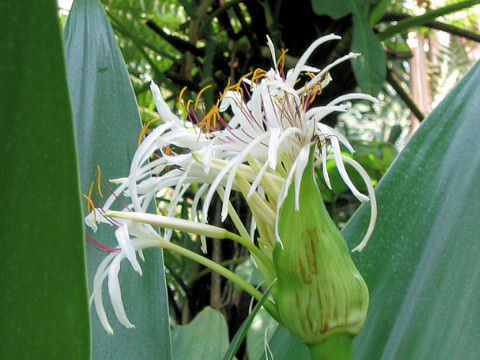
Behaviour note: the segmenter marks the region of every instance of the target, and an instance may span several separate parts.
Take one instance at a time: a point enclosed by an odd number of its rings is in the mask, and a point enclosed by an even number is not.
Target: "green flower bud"
[[[321,343],[335,335],[348,336],[357,334],[365,323],[369,300],[368,290],[365,282],[354,264],[344,238],[327,212],[314,177],[313,166],[313,155],[311,151],[308,164],[304,171],[299,196],[299,210],[295,210],[295,193],[293,183],[281,209],[278,232],[284,248],[278,242],[273,253],[273,259],[278,279],[273,293],[278,309],[282,324],[305,343],[314,346]]]

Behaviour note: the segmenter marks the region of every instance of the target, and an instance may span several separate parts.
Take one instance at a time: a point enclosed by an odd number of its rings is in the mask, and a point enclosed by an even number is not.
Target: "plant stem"
[[[264,253],[250,241],[250,239],[247,240],[240,236],[231,232],[227,232],[227,238],[233,240],[246,247],[256,258],[262,262],[272,275],[275,274],[274,267],[272,261],[268,258],[266,254]]]
[[[438,21],[432,21],[422,24],[423,28],[424,27],[442,31],[461,37],[477,42],[480,42],[480,34],[475,32],[452,25]],[[407,19],[412,18],[412,16],[407,14],[402,13],[390,12],[386,12],[380,22],[395,21],[399,21]]]
[[[352,343],[353,337],[348,334],[338,334],[333,336],[318,344],[312,345],[309,346],[311,356],[311,360],[352,360]]]
[[[245,257],[231,259],[223,261],[219,264],[224,267],[231,265],[238,264],[243,262],[250,258],[248,257],[250,256],[243,256]],[[200,271],[193,276],[190,280],[192,283],[195,282],[204,276],[210,273],[212,269],[206,268]]]
[[[399,97],[404,101],[407,106],[417,118],[421,123],[425,117],[422,111],[416,103],[415,101],[410,95],[404,88],[400,80],[396,74],[392,70],[388,69],[387,72],[387,79],[388,83],[392,86]]]
[[[400,33],[410,28],[420,26],[431,21],[437,17],[446,15],[472,6],[480,3],[480,0],[468,0],[450,5],[434,10],[430,11],[422,15],[409,18],[401,21],[397,24],[393,26],[387,28],[382,32],[377,35],[380,40],[384,40],[398,33]]]
[[[161,247],[165,249],[173,251],[194,261],[216,272],[240,287],[248,293],[258,301],[262,300],[263,293],[262,293],[242,278],[231,271],[218,264],[213,261],[198,254],[173,243],[164,241],[162,241]],[[279,316],[275,304],[271,300],[267,299],[264,303],[265,309],[269,312],[271,316],[278,320]]]
[[[250,236],[247,230],[244,225],[230,201],[228,201],[228,213],[237,230],[242,237],[246,239],[250,239]],[[224,197],[224,191],[223,187],[219,186],[217,189],[217,193],[219,194],[221,200],[223,201]]]

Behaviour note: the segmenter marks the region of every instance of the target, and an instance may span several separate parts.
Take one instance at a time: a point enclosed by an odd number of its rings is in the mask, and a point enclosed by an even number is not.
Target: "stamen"
[[[116,252],[120,251],[122,249],[115,247],[111,247],[98,242],[89,234],[86,234],[86,241],[95,248],[100,251],[109,253]]]
[[[173,152],[170,145],[169,145],[165,146],[165,148],[164,153],[169,156],[175,155],[175,152]]]
[[[258,68],[253,72],[252,79],[251,77],[252,82],[254,82],[259,79],[264,78],[268,78],[267,74],[266,76],[266,71],[260,68]]]
[[[180,92],[178,100],[178,104],[180,104],[184,103],[183,98],[183,96],[186,90],[187,90],[187,86],[185,86],[185,88],[184,86]]]
[[[123,208],[128,208],[127,204],[117,196],[117,195],[113,190],[108,184],[109,183],[105,182],[102,178],[102,183],[109,191],[115,198],[117,200],[125,207]]]
[[[100,166],[97,163],[97,187],[99,195],[103,198],[104,196],[102,192],[101,186],[102,178],[102,174]]]
[[[153,122],[160,120],[160,118],[154,118],[143,124],[141,132],[139,136],[138,142],[137,144],[139,147],[141,143],[144,139],[146,135],[146,132]]]
[[[283,78],[286,59],[286,54],[288,51],[288,49],[281,49],[282,53],[279,58],[277,62],[277,67]]]
[[[87,210],[89,213],[92,209],[94,210],[95,208],[94,204],[93,203],[93,202],[90,197],[84,194],[81,195],[87,200],[88,208],[87,206]],[[94,211],[95,222],[96,222],[96,216]]]
[[[198,106],[198,104],[200,100],[202,95],[205,91],[213,86],[214,85],[207,85],[207,86],[201,89],[198,94],[196,99],[194,109],[196,110]]]

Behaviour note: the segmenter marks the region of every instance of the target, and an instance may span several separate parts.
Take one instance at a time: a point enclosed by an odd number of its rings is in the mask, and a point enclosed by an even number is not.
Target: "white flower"
[[[102,262],[95,277],[93,298],[100,318],[107,331],[111,330],[105,315],[101,298],[101,283],[108,274],[108,287],[115,312],[121,323],[128,327],[132,326],[123,310],[117,277],[121,260],[127,257],[135,271],[142,273],[134,252],[149,246],[161,246],[161,241],[169,241],[172,230],[165,230],[163,238],[148,225],[117,219],[108,219],[102,216],[122,194],[130,199],[124,210],[146,213],[157,193],[166,188],[175,188],[167,215],[173,217],[177,203],[191,184],[201,184],[192,204],[192,219],[196,219],[199,200],[204,197],[201,222],[205,223],[212,198],[217,191],[221,193],[223,200],[221,216],[223,221],[228,215],[235,216],[229,201],[231,190],[242,192],[254,216],[253,226],[259,228],[259,248],[270,257],[276,240],[282,243],[276,231],[278,215],[290,185],[294,183],[296,209],[302,177],[313,144],[316,164],[321,164],[326,185],[331,186],[325,162],[333,157],[341,177],[352,192],[360,201],[371,200],[371,220],[366,236],[354,250],[361,250],[366,244],[375,224],[376,206],[372,184],[363,168],[352,159],[342,155],[341,144],[351,153],[355,151],[345,137],[336,130],[320,122],[327,115],[333,112],[345,112],[350,106],[349,101],[355,99],[377,100],[369,95],[356,93],[341,96],[324,106],[314,106],[314,100],[332,80],[328,71],[334,66],[358,55],[351,52],[323,69],[316,69],[305,64],[315,49],[325,42],[340,39],[332,34],[316,40],[302,56],[294,68],[285,72],[283,57],[277,62],[272,42],[268,39],[274,65],[269,71],[258,69],[244,77],[237,83],[227,87],[217,103],[204,117],[197,114],[198,97],[194,105],[190,101],[187,106],[188,119],[183,120],[173,114],[163,99],[158,86],[152,83],[151,88],[158,111],[164,123],[153,130],[138,147],[131,164],[129,176],[115,181],[118,185],[103,207],[94,209],[85,222],[95,231],[97,221],[117,226],[116,235],[119,246]],[[344,165],[344,160],[360,172],[368,187],[368,196],[360,193],[350,179]],[[299,86],[296,85],[300,77],[310,77],[309,81]],[[241,235],[246,232],[240,225],[239,230]],[[206,244],[202,241],[202,249],[206,252]]]

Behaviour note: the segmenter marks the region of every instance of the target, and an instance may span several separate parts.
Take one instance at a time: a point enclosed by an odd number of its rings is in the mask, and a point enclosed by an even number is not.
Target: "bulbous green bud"
[[[354,264],[344,238],[327,212],[314,177],[313,166],[313,154],[310,158],[303,175],[299,197],[299,212],[295,208],[295,193],[293,184],[281,209],[279,221],[279,234],[283,247],[278,242],[273,253],[273,259],[278,278],[273,293],[282,323],[286,327],[303,342],[310,345],[318,344],[337,334],[355,336],[365,324],[369,300],[368,290],[365,282]]]

